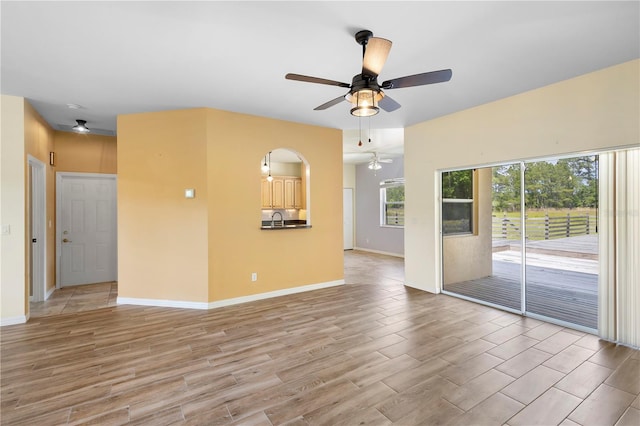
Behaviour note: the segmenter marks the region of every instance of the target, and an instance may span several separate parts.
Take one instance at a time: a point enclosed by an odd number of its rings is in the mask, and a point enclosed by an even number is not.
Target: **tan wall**
[[[25,140],[25,149],[26,153],[36,158],[45,165],[46,193],[46,266],[45,277],[47,292],[55,287],[55,211],[55,170],[49,163],[49,153],[54,150],[54,132],[46,122],[30,104],[25,100],[24,120]],[[27,249],[26,254],[26,265],[30,265],[29,251]],[[27,282],[29,282],[30,268],[26,267]],[[26,235],[26,240],[28,243],[30,236]],[[29,220],[25,215],[25,221]],[[29,188],[26,188],[28,194]]]
[[[207,174],[206,111],[202,109],[127,115],[118,117],[118,264],[118,297],[200,302],[207,302],[208,269],[207,224]],[[195,199],[185,199],[183,191],[188,188],[196,188]],[[226,178],[213,183],[222,185],[231,183]],[[234,205],[220,205],[221,209],[233,209]]]
[[[117,174],[117,139],[114,137],[89,134],[81,134],[57,131],[54,135],[54,139],[56,158],[56,172],[71,172],[94,173]]]
[[[216,110],[207,110],[208,139],[209,255],[209,301],[215,301],[306,285],[329,282],[343,279],[342,220],[342,136],[339,130],[318,127]],[[265,153],[277,148],[290,149],[298,153],[308,162],[310,173],[309,188],[311,205],[307,206],[312,228],[281,231],[259,230],[261,209],[260,196],[260,167],[256,166]],[[251,272],[258,273],[258,282],[251,282]]]
[[[25,129],[24,125],[25,109],[25,103],[24,98],[2,95],[0,105],[0,225],[10,227],[10,234],[0,236],[0,320],[2,324],[6,324],[20,322],[26,320],[28,299],[26,298],[25,273],[25,172],[26,168],[25,153]]]
[[[335,172],[335,165],[341,165],[340,131],[209,109],[196,109],[120,116],[118,120],[119,138],[118,160],[119,280],[119,297],[194,302],[210,302],[312,284],[341,280],[343,276],[341,204],[342,175]],[[277,148],[288,148],[300,153],[309,162],[311,169],[312,228],[281,231],[260,231],[261,206],[260,195],[260,161],[264,153]],[[184,198],[185,188],[196,188],[196,198],[189,200]],[[258,282],[251,282],[251,272],[258,273]]]
[[[405,130],[406,225],[405,230],[405,284],[432,292],[439,292],[441,279],[438,222],[437,187],[436,183],[438,170],[457,167],[464,167],[563,154],[598,151],[624,146],[637,146],[640,141],[640,60],[632,61],[487,104],[412,126]]]
[[[477,208],[476,228],[477,232],[473,235],[451,235],[443,238],[443,271],[445,284],[460,282],[490,276],[492,272],[492,232],[491,228],[492,202],[492,168],[482,168],[477,170],[475,177],[474,196]]]

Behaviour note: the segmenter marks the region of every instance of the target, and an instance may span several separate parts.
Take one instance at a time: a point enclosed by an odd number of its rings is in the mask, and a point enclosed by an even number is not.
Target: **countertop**
[[[275,221],[273,226],[271,225],[272,221],[262,221],[261,230],[277,230],[298,229],[302,229],[311,228],[311,225],[309,225],[303,220],[285,220],[283,226],[279,226],[279,221]]]
[[[277,230],[298,229],[304,229],[311,228],[311,225],[301,224],[289,224],[291,225],[277,226],[270,226],[272,225],[266,226],[261,226],[261,228],[259,229],[266,230]]]

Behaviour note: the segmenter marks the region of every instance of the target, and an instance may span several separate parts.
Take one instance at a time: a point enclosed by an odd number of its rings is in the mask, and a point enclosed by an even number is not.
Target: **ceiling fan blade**
[[[313,109],[316,110],[323,110],[333,106],[341,102],[346,100],[344,95],[343,95],[327,102]]]
[[[391,89],[426,85],[450,81],[452,74],[451,68],[443,70],[428,72],[394,79],[383,82],[380,86],[384,89]]]
[[[378,101],[378,106],[384,110],[388,112],[391,112],[396,110],[400,108],[402,106],[387,95],[385,93],[384,95],[380,101]]]
[[[362,74],[375,78],[379,75],[386,61],[391,48],[392,42],[386,39],[374,37],[371,37],[367,42],[363,61]]]
[[[337,86],[346,88],[350,88],[349,84],[332,80],[302,75],[298,74],[288,73],[285,77],[286,79],[299,81],[313,83],[329,85]]]
[[[377,161],[381,163],[391,163],[394,161],[391,159],[378,159]]]

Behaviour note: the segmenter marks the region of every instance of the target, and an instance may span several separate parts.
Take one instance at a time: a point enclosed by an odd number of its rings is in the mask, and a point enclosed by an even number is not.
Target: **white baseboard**
[[[147,306],[166,307],[193,309],[208,309],[208,305],[207,302],[196,302],[172,300],[154,299],[134,298],[120,297],[117,297],[117,304],[122,305],[126,304]]]
[[[52,288],[46,292],[44,299],[44,300],[48,300],[49,298],[53,293],[56,289],[56,287],[54,287]]]
[[[27,322],[29,318],[29,315],[23,315],[21,316],[20,316],[5,318],[0,319],[0,326],[6,326],[19,324],[23,324]]]
[[[211,309],[238,304],[266,299],[315,290],[341,285],[345,284],[345,279],[308,285],[263,293],[211,302],[208,305],[210,310]]]
[[[354,250],[369,252],[377,254],[379,254],[396,257],[403,258],[405,257],[404,254],[394,253],[382,251],[371,249],[358,247],[354,247]]]
[[[336,286],[345,284],[344,279],[333,281],[308,285],[252,295],[210,302],[197,302],[151,299],[117,297],[117,304],[127,304],[149,306],[167,307],[193,309],[212,309],[271,298]]]

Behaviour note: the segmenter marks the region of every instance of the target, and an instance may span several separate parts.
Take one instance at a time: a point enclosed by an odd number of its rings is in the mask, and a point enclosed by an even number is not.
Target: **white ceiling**
[[[358,139],[363,138],[363,149],[394,155],[402,152],[402,128],[414,124],[640,57],[640,5],[639,1],[499,2],[419,2],[415,1],[295,2],[246,1],[220,2],[1,2],[1,93],[26,97],[54,128],[68,130],[76,119],[87,119],[87,126],[101,133],[115,133],[117,114],[200,107],[209,107],[345,130],[345,161],[353,162],[368,160],[371,154],[356,156]],[[429,71],[450,68],[454,71],[450,83],[392,90],[386,93],[402,105],[401,109],[362,120],[362,136],[358,133],[359,120],[351,116],[346,101],[324,111],[312,111],[315,107],[346,92],[343,88],[285,80],[285,74],[291,72],[347,82],[361,70],[361,48],[352,37],[360,29],[371,29],[375,36],[390,39],[394,45],[378,81]],[[81,105],[82,109],[68,109],[67,104]],[[370,127],[373,142],[367,142]]]

